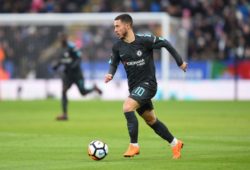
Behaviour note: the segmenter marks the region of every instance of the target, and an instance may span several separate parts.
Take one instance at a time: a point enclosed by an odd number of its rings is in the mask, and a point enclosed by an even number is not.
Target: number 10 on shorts
[[[142,87],[137,87],[133,93],[139,96],[142,96],[145,91],[146,90]]]

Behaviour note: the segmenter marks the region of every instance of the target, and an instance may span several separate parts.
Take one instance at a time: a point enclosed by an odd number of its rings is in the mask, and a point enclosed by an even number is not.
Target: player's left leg
[[[155,132],[157,134],[169,143],[172,148],[173,154],[173,159],[177,159],[181,157],[181,150],[183,146],[183,142],[175,138],[168,129],[156,116],[153,109],[153,105],[151,101],[148,103],[147,103],[138,109],[137,110],[137,111],[145,121]]]
[[[61,115],[57,116],[57,118],[55,119],[60,120],[68,120],[68,101],[67,92],[68,90],[71,86],[73,82],[71,78],[69,76],[65,75],[63,75],[62,82],[62,87],[63,85],[62,90],[61,103],[62,111],[63,111]]]
[[[83,96],[88,94],[94,91],[96,91],[100,96],[102,93],[102,91],[95,85],[91,88],[87,89],[86,87],[85,89],[84,78],[80,78],[75,81],[77,82],[75,82],[80,92]]]

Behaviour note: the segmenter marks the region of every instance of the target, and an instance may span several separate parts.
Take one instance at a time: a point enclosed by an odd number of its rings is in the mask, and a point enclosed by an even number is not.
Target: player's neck
[[[135,41],[135,35],[133,31],[131,30],[129,31],[128,31],[127,35],[124,40],[126,43],[130,43],[134,41]]]

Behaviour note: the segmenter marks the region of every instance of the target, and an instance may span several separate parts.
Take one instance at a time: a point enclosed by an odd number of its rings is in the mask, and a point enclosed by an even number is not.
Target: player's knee
[[[148,125],[153,125],[156,121],[156,119],[152,119],[148,120],[145,120]]]
[[[63,88],[62,93],[65,94],[66,94],[68,89],[67,88]]]
[[[134,111],[139,107],[139,103],[133,99],[129,98],[127,98],[124,103],[123,106],[123,111],[125,112],[129,112]]]
[[[134,111],[134,109],[131,105],[127,104],[124,104],[123,107],[123,111],[124,113]]]
[[[87,91],[85,89],[81,89],[80,92],[83,96],[87,94]]]
[[[143,117],[145,121],[148,125],[153,125],[157,120],[156,116],[154,115],[147,115],[149,116]]]

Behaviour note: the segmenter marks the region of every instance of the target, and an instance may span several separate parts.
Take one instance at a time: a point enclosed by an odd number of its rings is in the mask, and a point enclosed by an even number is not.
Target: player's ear
[[[125,26],[127,29],[130,29],[131,27],[129,23],[126,23]]]

